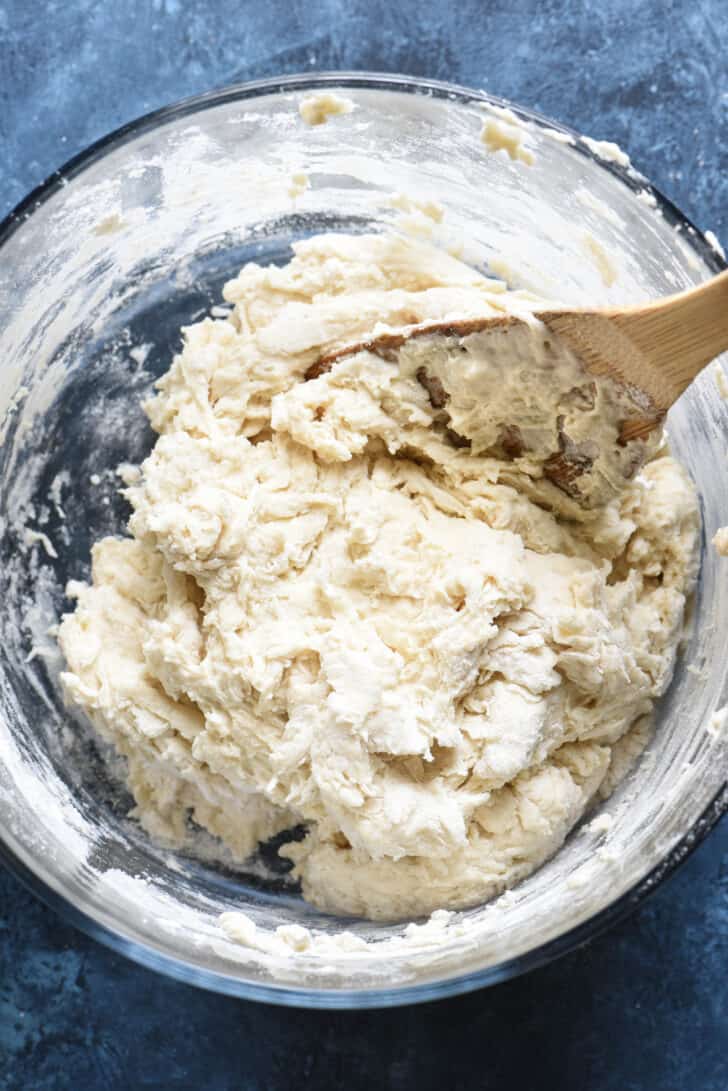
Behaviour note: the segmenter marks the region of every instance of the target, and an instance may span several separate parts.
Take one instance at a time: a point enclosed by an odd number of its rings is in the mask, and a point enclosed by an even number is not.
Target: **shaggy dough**
[[[330,235],[300,242],[286,268],[247,266],[224,290],[232,316],[187,327],[183,347],[146,409],[159,440],[127,492],[133,508],[129,539],[104,538],[93,550],[93,583],[70,588],[79,602],[60,628],[67,693],[126,758],[138,817],[150,833],[180,843],[189,835],[189,819],[216,835],[242,860],[262,838],[303,822],[306,839],[286,846],[307,898],[331,911],[394,919],[481,902],[527,874],[554,852],[600,790],[614,782],[612,762],[643,739],[654,700],[669,684],[697,562],[698,514],[693,486],[666,452],[653,449],[640,474],[588,511],[540,475],[543,466],[478,443],[479,400],[448,425],[432,378],[438,361],[427,356],[428,375],[368,350],[350,352],[325,371],[316,362],[348,345],[413,324],[508,313],[521,315],[535,338],[544,334],[529,316],[540,301],[506,289],[425,243],[399,237]],[[449,410],[459,410],[458,376],[441,369]]]

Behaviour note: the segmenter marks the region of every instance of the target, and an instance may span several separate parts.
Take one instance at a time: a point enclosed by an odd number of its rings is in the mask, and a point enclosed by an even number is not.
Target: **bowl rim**
[[[238,975],[203,968],[193,962],[168,955],[162,949],[136,939],[91,914],[74,898],[43,879],[0,835],[0,862],[43,902],[89,936],[139,964],[186,983],[231,996],[285,1006],[325,1009],[382,1008],[430,1001],[470,992],[526,973],[580,947],[626,917],[688,858],[728,810],[728,784],[723,784],[694,824],[660,861],[620,897],[578,925],[524,953],[482,969],[419,984],[367,989],[300,989],[283,984],[258,984]],[[338,88],[402,92],[467,104],[484,103],[509,109],[522,119],[572,138],[574,150],[595,162],[598,167],[616,176],[633,193],[647,189],[665,220],[676,228],[709,269],[716,273],[728,267],[702,233],[662,192],[635,170],[601,158],[580,140],[580,133],[562,123],[489,92],[452,83],[397,74],[373,72],[329,71],[289,75],[235,83],[188,97],[146,113],[101,137],[53,171],[0,221],[0,250],[22,225],[60,189],[111,152],[143,134],[166,124],[230,102],[242,102],[265,95]]]

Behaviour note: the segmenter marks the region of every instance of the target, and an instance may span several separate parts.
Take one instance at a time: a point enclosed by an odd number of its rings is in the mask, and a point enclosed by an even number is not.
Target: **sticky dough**
[[[368,350],[349,354],[315,377],[317,360],[343,347],[415,323],[510,312],[528,317],[540,301],[490,280],[424,243],[393,236],[334,236],[302,241],[286,268],[247,266],[224,290],[233,315],[186,328],[183,347],[145,409],[160,438],[127,491],[133,510],[127,539],[102,539],[93,550],[93,583],[71,587],[78,605],[60,626],[67,694],[126,758],[138,818],[151,834],[179,844],[188,836],[190,817],[243,860],[262,839],[303,822],[308,834],[287,846],[306,898],[331,911],[393,919],[479,903],[526,875],[555,851],[598,793],[616,781],[614,763],[644,738],[653,703],[669,684],[697,562],[698,513],[694,491],[683,470],[662,450],[652,449],[639,475],[591,510],[583,510],[530,466],[462,439],[444,419],[422,359],[414,372]],[[478,438],[478,401],[457,428]]]

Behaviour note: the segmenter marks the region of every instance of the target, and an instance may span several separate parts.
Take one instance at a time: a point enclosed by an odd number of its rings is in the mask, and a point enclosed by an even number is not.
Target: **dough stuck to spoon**
[[[402,378],[414,378],[426,389],[434,414],[433,423],[456,446],[467,447],[472,454],[489,456],[511,464],[502,477],[513,481],[519,476],[526,490],[531,482],[549,483],[585,509],[598,506],[617,496],[661,443],[659,424],[664,415],[640,389],[590,375],[579,358],[537,317],[502,316],[424,325],[398,334],[387,333],[320,358],[306,371],[306,380],[315,380],[345,358],[367,352],[395,364]]]

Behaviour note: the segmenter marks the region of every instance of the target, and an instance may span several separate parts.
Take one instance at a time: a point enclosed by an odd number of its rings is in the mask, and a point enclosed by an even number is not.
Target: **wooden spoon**
[[[540,474],[581,506],[591,507],[602,502],[619,481],[632,478],[648,455],[648,447],[656,448],[658,438],[649,436],[663,421],[667,411],[707,363],[728,348],[728,271],[689,291],[635,307],[592,310],[550,310],[535,314],[589,374],[615,384],[624,393],[620,401],[611,397],[610,406],[627,410],[608,421],[610,444],[594,445],[589,433],[594,421],[586,414],[580,426],[581,437],[569,436],[565,419],[556,409],[553,420],[543,419],[551,446],[539,453]],[[313,381],[333,368],[342,359],[365,350],[401,366],[414,340],[433,338],[433,350],[451,352],[456,371],[459,350],[472,342],[472,335],[507,336],[525,321],[517,316],[502,315],[417,325],[341,348],[320,358],[309,367],[304,379]],[[426,389],[430,404],[449,442],[456,446],[470,446],[470,439],[449,428],[453,402],[441,379],[420,366],[413,377]],[[539,452],[522,443],[516,407],[512,417],[502,423],[494,452],[511,462],[530,455],[529,473],[533,473],[533,456]],[[594,400],[589,405],[586,386],[566,392],[587,396],[587,411],[594,410]],[[549,372],[534,370],[534,383]]]
[[[592,310],[580,309],[538,312],[536,316],[553,331],[579,358],[591,375],[610,377],[620,383],[643,391],[657,413],[643,432],[635,429],[629,438],[636,438],[654,428],[702,369],[713,359],[728,349],[728,269],[713,279],[686,291],[638,306]],[[404,333],[387,333],[368,341],[351,345],[321,357],[305,373],[308,381],[328,372],[337,360],[363,350],[372,351],[382,355],[398,349],[412,337],[436,333],[461,336],[518,321],[516,317],[498,316],[488,318],[424,324]]]

